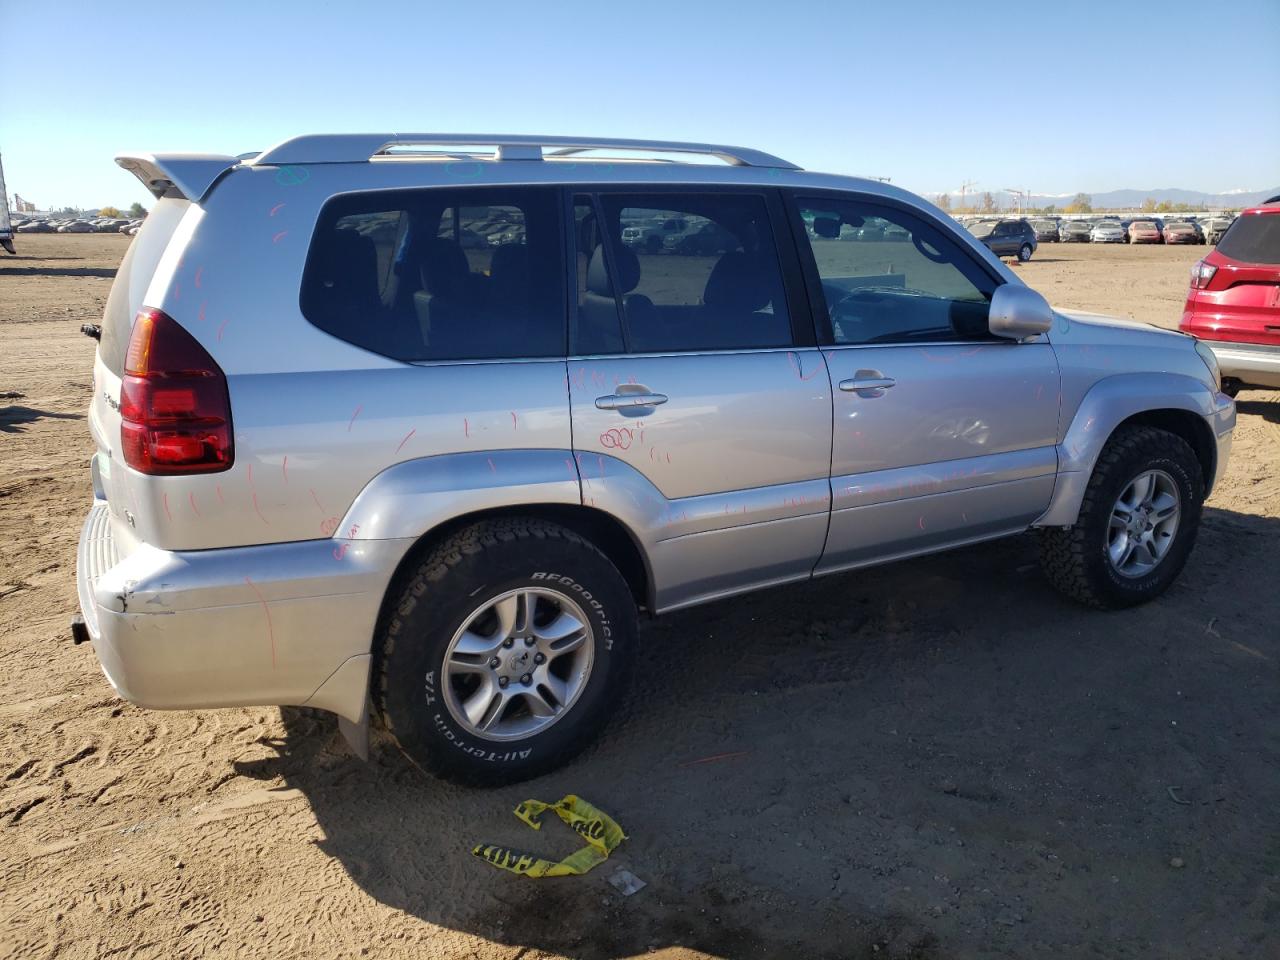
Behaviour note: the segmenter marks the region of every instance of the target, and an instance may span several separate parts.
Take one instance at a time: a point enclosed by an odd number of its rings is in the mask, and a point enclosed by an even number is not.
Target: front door
[[[1009,533],[1027,526],[1048,507],[1055,479],[1059,373],[1052,348],[1043,337],[1021,343],[991,336],[986,325],[989,300],[999,280],[948,235],[948,228],[896,205],[853,197],[799,196],[792,218],[807,239],[802,253],[825,342],[824,350],[835,390],[832,465],[833,511],[829,536],[818,571],[827,571]],[[884,240],[862,240],[882,231],[841,228],[884,225]]]
[[[578,269],[578,292],[568,373],[576,464],[582,478],[584,503],[617,516],[641,541],[650,558],[656,609],[666,609],[749,588],[809,576],[820,555],[828,521],[832,394],[824,360],[798,320],[807,321],[792,247],[774,240],[789,231],[775,191],[739,192],[607,192],[575,198],[573,219]],[[655,231],[654,227],[673,223],[680,229]]]

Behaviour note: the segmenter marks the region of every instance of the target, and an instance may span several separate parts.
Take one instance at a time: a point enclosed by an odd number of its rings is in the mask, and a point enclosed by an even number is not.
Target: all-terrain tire
[[[1200,463],[1189,445],[1181,437],[1161,429],[1136,425],[1119,428],[1103,448],[1087,487],[1077,522],[1071,527],[1038,529],[1040,563],[1048,580],[1062,594],[1085,605],[1100,609],[1120,609],[1148,602],[1163,593],[1182,570],[1196,539],[1205,493],[1205,483]],[[1123,576],[1113,567],[1108,554],[1108,536],[1112,507],[1130,482],[1145,471],[1155,469],[1165,471],[1178,486],[1181,512],[1173,541],[1163,559],[1145,576],[1133,578]]]
[[[604,554],[581,536],[559,525],[529,518],[504,518],[480,522],[460,530],[434,546],[405,578],[375,646],[375,700],[389,732],[408,758],[425,771],[459,783],[492,785],[516,782],[548,772],[576,755],[598,735],[620,698],[635,645],[637,613],[633,597],[621,574]],[[522,589],[552,589],[572,599],[589,621],[593,649],[591,669],[580,694],[550,726],[520,739],[498,741],[482,737],[457,720],[445,700],[445,655],[454,636],[486,599]]]

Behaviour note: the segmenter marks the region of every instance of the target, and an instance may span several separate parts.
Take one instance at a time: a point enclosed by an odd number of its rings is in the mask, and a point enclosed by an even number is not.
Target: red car
[[[1139,220],[1131,223],[1128,229],[1128,236],[1131,244],[1146,243],[1162,243],[1164,238],[1159,225],[1153,221],[1147,220]]]
[[[1220,362],[1224,391],[1234,396],[1242,386],[1280,389],[1280,195],[1260,206],[1244,211],[1230,226],[1215,249],[1193,267],[1190,289],[1179,328],[1207,342]]]
[[[1179,221],[1166,223],[1163,234],[1165,244],[1199,244],[1205,242],[1202,236],[1193,223]]]

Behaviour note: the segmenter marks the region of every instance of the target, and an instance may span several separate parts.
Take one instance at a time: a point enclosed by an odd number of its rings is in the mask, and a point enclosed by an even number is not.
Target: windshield
[[[969,231],[979,238],[988,236],[992,234],[998,224],[996,221],[981,221],[968,226]]]

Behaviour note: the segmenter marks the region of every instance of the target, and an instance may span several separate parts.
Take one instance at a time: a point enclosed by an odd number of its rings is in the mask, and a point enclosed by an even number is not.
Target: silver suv
[[[618,700],[637,641],[637,616],[1036,529],[1048,578],[1070,598],[1108,609],[1157,597],[1179,573],[1193,544],[1204,498],[1226,465],[1235,415],[1209,351],[1185,335],[1055,312],[971,235],[920,198],[882,182],[811,173],[757,151],[701,144],[530,137],[378,134],[298,137],[251,157],[163,154],[120,157],[159,201],[123,260],[100,326],[91,411],[93,503],[80,540],[78,640],[89,640],[119,695],[155,709],[297,704],[333,711],[360,752],[374,715],[418,766],[467,782],[506,782],[548,771],[590,742]],[[711,224],[705,245],[651,251],[627,244],[624,225],[675,220]],[[702,163],[645,160],[678,152]]]

